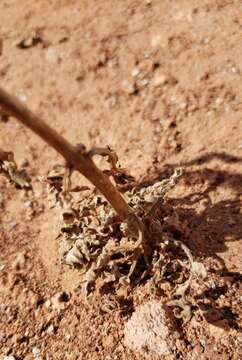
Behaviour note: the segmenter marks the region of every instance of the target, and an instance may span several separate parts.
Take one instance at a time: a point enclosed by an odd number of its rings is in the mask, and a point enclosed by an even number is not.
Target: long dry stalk
[[[122,221],[132,218],[137,220],[136,225],[140,222],[130,207],[120,193],[105,174],[100,169],[99,170],[85,150],[81,151],[80,148],[76,147],[71,144],[63,137],[59,134],[38,116],[31,111],[16,97],[7,93],[4,89],[0,88],[0,105],[4,111],[18,119],[22,124],[29,128],[46,142],[65,158],[65,160],[89,180],[92,184],[96,186],[99,190],[106,198],[116,211]]]

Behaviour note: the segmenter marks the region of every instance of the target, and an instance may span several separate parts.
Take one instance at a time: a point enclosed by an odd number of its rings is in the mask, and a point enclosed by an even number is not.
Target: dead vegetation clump
[[[98,149],[98,155],[107,156],[112,169],[104,170],[120,188],[120,175],[125,181],[125,186],[122,191],[128,203],[145,225],[149,235],[140,232],[138,238],[130,231],[127,223],[121,221],[105,198],[95,188],[83,187],[72,188],[71,181],[71,171],[63,166],[57,166],[48,173],[46,177],[49,201],[52,207],[57,207],[60,215],[60,233],[58,238],[60,253],[63,262],[69,265],[80,269],[82,276],[82,288],[87,296],[94,289],[103,294],[112,294],[119,298],[126,298],[134,286],[144,281],[148,281],[157,288],[164,280],[165,272],[176,272],[173,285],[172,299],[166,304],[175,309],[175,316],[188,321],[192,315],[191,305],[186,298],[186,294],[194,278],[200,277],[204,279],[206,275],[206,271],[202,264],[194,261],[191,252],[183,242],[175,240],[172,228],[176,227],[183,231],[175,210],[166,209],[165,198],[168,191],[174,187],[182,174],[181,170],[177,170],[170,178],[159,181],[150,186],[142,187],[134,186],[134,179],[128,175],[127,171],[117,166],[118,160],[116,153],[108,149]],[[109,159],[115,159],[115,167],[113,162]]]
[[[181,175],[181,170],[176,170],[171,177],[146,187],[138,187],[127,171],[119,166],[117,154],[110,148],[95,148],[87,151],[83,144],[73,146],[42,120],[23,105],[19,100],[0,89],[0,104],[5,112],[18,118],[21,123],[28,127],[37,134],[64,157],[66,161],[65,166],[57,166],[49,172],[46,178],[49,196],[53,206],[59,208],[61,221],[59,240],[62,259],[65,263],[79,268],[82,272],[82,287],[87,296],[94,289],[106,293],[125,298],[137,284],[148,281],[158,288],[167,273],[174,288],[168,305],[181,310],[175,312],[176,317],[181,317],[187,321],[191,319],[191,306],[186,297],[192,282],[198,276],[206,278],[206,271],[202,264],[194,261],[190,251],[184,243],[175,239],[174,228],[182,233],[184,228],[175,210],[167,207],[164,199],[167,192],[174,186]],[[29,188],[30,184],[25,173],[18,170],[12,153],[0,151],[0,170],[16,185],[21,188]],[[80,187],[72,188],[71,177],[74,170],[78,170],[94,185],[94,189]],[[94,164],[93,157],[97,155],[107,157],[111,169],[102,171]]]

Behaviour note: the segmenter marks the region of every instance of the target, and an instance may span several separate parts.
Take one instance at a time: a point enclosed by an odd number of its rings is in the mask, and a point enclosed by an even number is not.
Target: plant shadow
[[[211,153],[193,160],[173,165],[167,165],[161,170],[156,168],[153,173],[145,180],[138,184],[138,188],[151,185],[168,177],[178,168],[183,168],[183,174],[179,180],[178,183],[184,191],[184,197],[179,191],[179,196],[169,197],[163,202],[163,208],[167,207],[174,210],[179,219],[179,223],[184,225],[179,232],[176,228],[173,233],[174,238],[182,241],[188,246],[195,257],[212,258],[216,260],[219,265],[218,270],[212,270],[218,277],[219,279],[227,277],[237,284],[241,284],[242,276],[239,272],[228,270],[220,254],[228,251],[228,242],[238,241],[242,241],[242,173],[235,172],[218,169],[212,169],[206,166],[211,160],[217,159],[223,163],[234,164],[242,164],[242,158],[237,157],[224,153]],[[232,310],[230,307],[219,305],[215,301],[221,296],[227,296],[231,297],[230,286],[222,288],[221,293],[218,293],[216,299],[214,298],[217,287],[213,288],[212,293],[203,292],[198,299],[200,310],[204,306],[202,305],[204,298],[206,305],[205,318],[208,323],[214,323],[211,313],[216,312],[217,319],[226,319],[224,330],[228,326],[241,332],[241,327],[238,320],[237,309]],[[223,327],[223,321],[217,321],[219,327]]]
[[[228,249],[227,242],[242,240],[242,201],[241,197],[242,191],[242,174],[221,170],[205,168],[191,170],[187,167],[194,165],[201,165],[213,159],[219,159],[227,163],[242,163],[242,159],[225,153],[211,153],[188,162],[181,163],[173,165],[166,165],[161,171],[156,169],[152,175],[147,179],[138,184],[137,188],[152,185],[158,181],[167,178],[178,168],[183,168],[183,174],[179,182],[185,189],[193,188],[194,192],[189,191],[189,195],[181,196],[174,198],[167,198],[165,204],[175,209],[178,215],[180,220],[186,224],[187,231],[185,237],[180,236],[190,248],[195,255],[202,256],[214,256],[217,258],[217,253],[225,252]],[[232,190],[233,195],[227,196],[221,196],[217,198],[212,198],[214,192],[225,193],[228,189]]]

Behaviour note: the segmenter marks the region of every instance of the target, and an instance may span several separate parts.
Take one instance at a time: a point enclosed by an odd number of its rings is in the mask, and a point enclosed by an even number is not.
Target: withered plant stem
[[[95,164],[85,151],[81,152],[78,148],[74,146],[58,133],[38,116],[31,111],[16,97],[7,93],[4,89],[0,88],[0,105],[4,111],[18,119],[22,124],[29,128],[46,142],[65,158],[65,160],[89,180],[106,198],[116,211],[122,221],[127,220],[131,217],[135,220],[136,216],[130,206],[126,202],[125,200],[109,179]]]

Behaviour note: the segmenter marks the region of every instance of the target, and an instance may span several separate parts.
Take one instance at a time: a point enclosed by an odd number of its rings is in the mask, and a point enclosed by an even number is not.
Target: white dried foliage
[[[198,276],[202,279],[205,279],[207,276],[207,272],[203,264],[199,262],[194,261],[190,250],[186,245],[179,241],[174,241],[174,245],[179,247],[183,250],[187,257],[189,261],[190,265],[190,274],[188,278],[185,282],[181,284],[175,289],[174,294],[176,298],[171,300],[166,304],[169,306],[176,307],[174,310],[174,315],[178,318],[183,318],[184,321],[187,322],[191,319],[192,315],[192,310],[191,305],[186,299],[186,293],[191,285],[192,279],[193,281],[194,276]],[[178,311],[177,310],[177,308],[181,309]],[[182,262],[179,263],[183,264]]]

